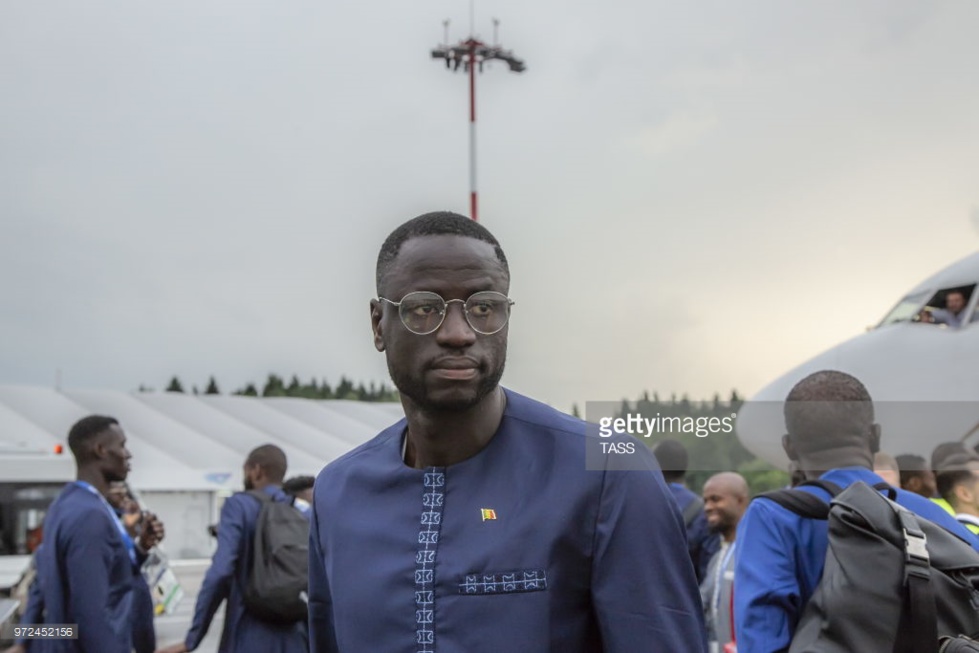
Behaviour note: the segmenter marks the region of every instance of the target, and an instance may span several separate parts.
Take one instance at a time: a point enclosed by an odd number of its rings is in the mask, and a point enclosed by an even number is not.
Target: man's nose
[[[447,304],[445,317],[436,335],[439,343],[444,345],[457,347],[470,345],[476,340],[476,333],[469,324],[466,318],[463,303],[454,301]]]

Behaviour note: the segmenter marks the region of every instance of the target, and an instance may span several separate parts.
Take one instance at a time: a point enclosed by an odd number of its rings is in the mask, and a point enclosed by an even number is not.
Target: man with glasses
[[[457,214],[432,212],[397,227],[381,247],[376,270],[377,297],[369,303],[375,348],[385,353],[391,377],[400,392],[406,418],[325,468],[315,482],[311,529],[309,598],[311,650],[317,653],[496,653],[501,651],[581,653],[703,652],[706,648],[702,610],[679,514],[650,451],[638,443],[640,471],[586,470],[586,424],[500,386],[507,351],[507,327],[514,302],[508,297],[510,277],[507,259],[495,238],[484,227]]]

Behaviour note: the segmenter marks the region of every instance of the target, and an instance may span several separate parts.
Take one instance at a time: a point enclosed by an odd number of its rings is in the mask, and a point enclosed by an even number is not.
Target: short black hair
[[[925,472],[931,469],[928,465],[927,461],[921,456],[910,454],[902,454],[895,457],[899,468],[900,483],[902,488],[906,488],[910,481],[914,478],[923,476]]]
[[[956,486],[966,483],[972,484],[976,483],[976,478],[969,464],[979,462],[979,455],[965,453],[952,455],[945,460],[942,466],[936,473],[936,485],[939,495],[954,507],[956,503],[954,490]]]
[[[688,451],[682,443],[674,439],[664,439],[653,448],[653,452],[661,468],[664,478],[669,482],[682,481],[687,471],[688,465]]]
[[[809,375],[797,383],[788,394],[784,408],[785,423],[790,437],[797,450],[804,453],[809,453],[852,446],[869,447],[869,435],[874,422],[874,410],[872,400],[865,386],[853,376],[837,370],[823,370]]]
[[[262,468],[265,473],[273,483],[281,483],[285,476],[287,468],[287,462],[285,452],[279,447],[272,444],[267,444],[256,448],[251,451],[248,456],[245,463],[246,466],[258,466]]]
[[[949,441],[937,445],[933,450],[931,456],[931,470],[937,470],[943,466],[944,462],[949,458],[954,455],[966,454],[970,453],[967,447],[961,441]]]
[[[378,295],[382,294],[383,280],[400,251],[401,246],[410,239],[423,236],[456,235],[476,239],[492,245],[497,257],[509,279],[508,261],[498,241],[487,229],[477,222],[459,214],[446,211],[440,211],[423,214],[404,223],[394,230],[383,243],[378,255],[376,270],[376,284]]]
[[[68,445],[77,462],[87,461],[91,456],[90,447],[95,438],[113,426],[119,424],[118,420],[110,416],[98,415],[89,415],[77,421],[71,428],[68,435]]]
[[[310,489],[314,486],[315,480],[314,476],[295,476],[283,482],[282,487],[283,491],[290,495],[295,496],[300,492]]]

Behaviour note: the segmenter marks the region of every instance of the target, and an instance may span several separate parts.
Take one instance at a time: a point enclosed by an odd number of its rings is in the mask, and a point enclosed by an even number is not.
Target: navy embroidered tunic
[[[406,424],[403,420],[324,469],[315,483],[310,550],[310,649],[317,653],[496,653],[590,653],[701,652],[706,650],[701,604],[681,518],[651,454],[637,444],[649,467],[642,471],[585,471],[585,424],[523,396],[507,391],[507,406],[500,427],[488,445],[474,457],[449,467],[415,470],[402,463],[401,446]]]

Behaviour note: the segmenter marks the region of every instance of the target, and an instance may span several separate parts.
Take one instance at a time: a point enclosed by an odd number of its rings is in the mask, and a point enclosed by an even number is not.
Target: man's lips
[[[479,363],[471,358],[444,358],[434,363],[431,367],[437,370],[458,370],[479,369]]]
[[[473,378],[477,375],[479,368],[479,363],[474,360],[466,358],[453,358],[451,359],[442,359],[431,366],[432,371],[439,377],[456,380],[464,380]]]

